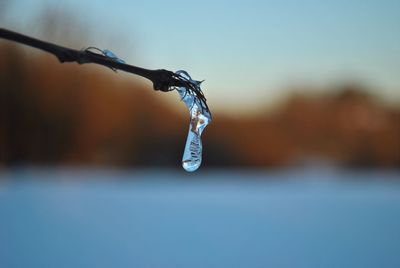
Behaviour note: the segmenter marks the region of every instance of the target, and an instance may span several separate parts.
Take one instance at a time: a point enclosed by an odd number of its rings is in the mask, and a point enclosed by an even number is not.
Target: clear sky
[[[100,46],[104,40],[109,49],[117,49],[118,55],[129,63],[153,69],[162,68],[173,70],[185,69],[196,79],[205,79],[204,89],[211,106],[231,110],[237,107],[244,111],[251,111],[270,104],[285,94],[285,88],[301,83],[322,86],[348,81],[359,81],[376,89],[376,93],[385,99],[400,103],[400,0],[344,0],[326,1],[312,0],[298,1],[292,0],[270,1],[168,1],[78,0],[12,0],[7,10],[5,27],[28,32],[30,26],[33,30],[32,19],[46,6],[77,15],[79,21],[91,26],[96,34],[90,45]]]

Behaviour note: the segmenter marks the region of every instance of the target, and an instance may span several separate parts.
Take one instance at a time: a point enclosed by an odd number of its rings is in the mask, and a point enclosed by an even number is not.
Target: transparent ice
[[[117,62],[121,63],[125,63],[125,61],[119,58],[111,51],[107,49],[106,49],[102,51],[104,55],[105,56],[110,58]]]
[[[188,134],[182,160],[182,165],[185,170],[189,172],[195,171],[200,167],[202,160],[202,146],[201,135],[206,126],[211,123],[211,115],[208,109],[204,108],[201,103],[201,100],[194,93],[189,91],[185,87],[181,87],[176,89],[177,90],[181,98],[187,107],[189,111],[190,115],[190,121]],[[185,79],[196,85],[200,89],[200,82],[198,81],[192,80],[188,73],[184,71],[175,72]]]

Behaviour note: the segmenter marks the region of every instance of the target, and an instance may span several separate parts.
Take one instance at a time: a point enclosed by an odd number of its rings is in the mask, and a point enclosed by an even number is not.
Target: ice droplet
[[[111,51],[107,49],[106,49],[102,51],[104,55],[105,56],[112,59],[117,62],[121,63],[125,63],[125,61],[119,58]]]
[[[204,108],[200,100],[195,93],[189,91],[184,87],[178,87],[177,90],[181,98],[187,107],[189,111],[190,115],[190,121],[188,134],[182,160],[182,165],[185,170],[189,172],[193,172],[197,170],[200,166],[202,161],[202,144],[201,137],[202,133],[205,128],[211,121],[211,115],[208,109]],[[188,81],[196,85],[200,91],[200,82],[198,81],[192,80],[188,73],[184,71],[175,72]]]

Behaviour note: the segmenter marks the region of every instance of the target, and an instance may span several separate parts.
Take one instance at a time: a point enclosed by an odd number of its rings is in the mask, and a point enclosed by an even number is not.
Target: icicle
[[[205,108],[202,102],[194,92],[184,87],[178,87],[177,90],[188,109],[190,114],[190,120],[189,129],[184,152],[182,160],[182,165],[185,170],[189,172],[192,172],[196,170],[200,167],[202,160],[202,144],[201,137],[202,133],[205,128],[211,121],[211,115],[209,109]],[[200,85],[201,82],[192,80],[190,76],[187,72],[183,71],[177,71],[176,74],[195,85],[197,89],[201,92]]]

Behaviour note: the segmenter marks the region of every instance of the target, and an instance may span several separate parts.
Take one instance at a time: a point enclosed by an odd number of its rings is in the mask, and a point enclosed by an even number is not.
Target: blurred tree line
[[[178,104],[178,95],[175,103],[183,109],[178,109],[164,100],[164,93],[154,92],[148,84],[134,78],[118,75],[109,70],[91,65],[59,64],[55,58],[44,53],[30,53],[33,51],[0,40],[0,165],[7,167],[19,165],[100,165],[126,167],[179,167],[188,128],[188,114],[182,103]],[[344,86],[333,95],[293,95],[277,110],[261,115],[233,118],[223,114],[214,114],[214,121],[204,132],[204,167],[284,167],[300,165],[316,165],[321,163],[346,167],[400,168],[400,109],[386,107],[356,86]]]

